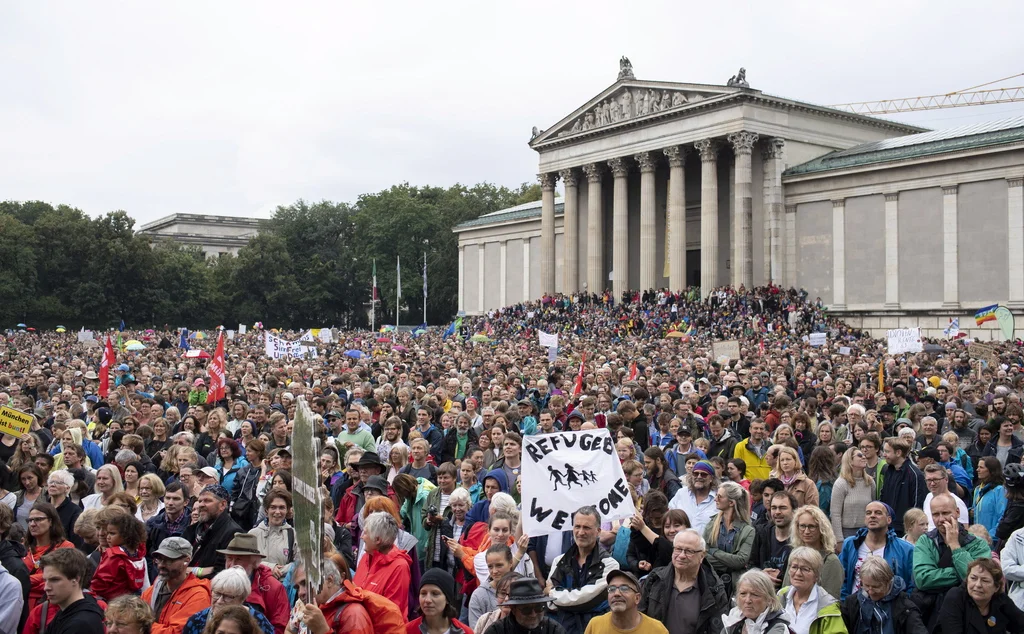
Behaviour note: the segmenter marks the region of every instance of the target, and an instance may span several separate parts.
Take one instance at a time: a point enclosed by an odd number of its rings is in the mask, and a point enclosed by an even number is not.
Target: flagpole
[[[423,323],[426,324],[427,322],[427,255],[425,251],[424,252],[423,274],[424,280],[423,309]]]
[[[376,286],[376,276],[375,257],[373,260],[373,277],[371,289],[371,332],[375,332],[375,311],[377,287]]]
[[[400,300],[401,296],[400,277],[400,256],[396,256],[396,273],[397,271],[396,280],[396,309],[395,330],[397,334],[400,318]]]

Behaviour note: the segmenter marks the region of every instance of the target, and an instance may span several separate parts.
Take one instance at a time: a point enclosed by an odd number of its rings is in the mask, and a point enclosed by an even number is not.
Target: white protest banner
[[[525,533],[532,537],[554,533],[571,529],[572,515],[581,507],[591,505],[597,508],[603,521],[632,517],[636,512],[610,432],[606,428],[584,431],[525,436],[522,469],[522,509]]]
[[[325,329],[320,329],[319,336],[321,342],[326,343],[333,343],[333,334],[332,330],[328,328],[323,328]]]
[[[80,330],[77,336],[77,341],[81,343],[94,340],[93,331],[84,329]]]
[[[557,334],[551,334],[538,330],[539,342],[539,346],[550,348],[558,348],[558,338]]]
[[[233,340],[235,336],[235,331],[233,330],[227,330],[226,332],[226,336],[228,340]]]
[[[730,360],[740,360],[740,346],[738,340],[731,340],[729,341],[714,342],[712,345],[713,351],[713,357],[717,360],[724,357]]]
[[[301,340],[294,342],[288,341],[267,331],[265,334],[265,355],[274,359],[289,357],[302,358],[308,354],[315,359],[318,355],[317,349],[313,346],[306,345],[307,342]]]
[[[826,333],[811,333],[809,336],[809,342],[812,347],[817,347],[826,345]]]
[[[845,346],[839,348],[839,354],[843,355],[848,356],[852,354],[852,351],[850,347],[845,347]]]
[[[923,351],[923,346],[919,328],[903,328],[901,329],[891,329],[887,331],[888,349],[889,354],[913,353]]]
[[[527,314],[527,318],[532,320],[535,314],[535,311],[528,311]]]
[[[239,324],[237,332],[241,335],[245,335],[247,331],[247,327],[246,324]]]

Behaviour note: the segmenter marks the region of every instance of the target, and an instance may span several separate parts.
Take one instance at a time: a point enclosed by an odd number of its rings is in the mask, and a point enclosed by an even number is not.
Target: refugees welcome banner
[[[604,521],[632,517],[636,512],[610,432],[605,429],[526,436],[524,440],[522,471],[522,513],[525,533],[533,537],[572,529],[572,514],[581,507],[591,505],[597,508]]]

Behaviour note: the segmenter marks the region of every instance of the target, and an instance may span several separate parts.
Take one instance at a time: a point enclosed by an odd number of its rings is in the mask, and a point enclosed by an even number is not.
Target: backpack
[[[346,604],[359,603],[366,609],[373,624],[375,634],[403,634],[406,630],[406,618],[392,601],[378,594],[356,587],[350,580],[343,580],[344,591],[339,598]],[[340,618],[344,608],[336,611],[332,625],[332,632],[339,632]]]

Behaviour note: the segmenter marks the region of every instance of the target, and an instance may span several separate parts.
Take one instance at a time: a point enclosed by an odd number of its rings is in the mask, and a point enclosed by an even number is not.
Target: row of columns
[[[657,278],[656,245],[656,171],[661,154],[667,160],[670,169],[668,182],[669,284],[672,290],[682,290],[686,285],[685,162],[689,148],[677,145],[628,157],[614,157],[603,163],[591,163],[580,166],[588,186],[588,239],[586,279],[589,291],[598,292],[605,288],[603,248],[603,208],[602,183],[607,169],[613,177],[613,201],[612,290],[617,298],[629,287],[628,178],[634,161],[640,169],[640,288],[655,288]],[[555,293],[554,189],[557,178],[562,178],[565,187],[564,230],[565,243],[564,293],[578,292],[579,268],[579,231],[578,188],[581,183],[577,169],[566,169],[556,173],[539,174],[542,192],[541,237],[541,293]],[[753,202],[752,152],[759,139],[756,133],[740,131],[726,136],[735,156],[732,210],[733,243],[731,247],[733,286],[753,287],[753,255],[752,242]],[[787,278],[786,263],[789,249],[782,244],[788,228],[784,218],[781,177],[783,169],[784,140],[771,137],[761,145],[764,162],[763,197],[765,220],[764,277],[779,285]],[[718,152],[724,145],[717,139],[708,138],[693,144],[701,159],[701,288],[705,296],[718,284]]]
[[[1024,308],[1024,178],[1009,178],[1008,183],[1007,231],[1009,275],[1008,301],[1009,307]],[[960,307],[959,288],[958,196],[959,184],[942,186],[942,200],[943,308],[955,309]],[[900,309],[899,270],[899,192],[884,194],[885,309]],[[846,308],[845,225],[845,199],[833,199],[833,309],[841,310]],[[786,218],[788,223],[791,214],[795,220],[796,205],[786,207]],[[794,236],[794,231],[787,228],[787,236]],[[795,272],[791,278],[787,277],[795,284]],[[795,264],[795,257],[789,261]],[[795,255],[795,240],[793,250]]]

